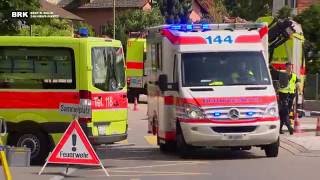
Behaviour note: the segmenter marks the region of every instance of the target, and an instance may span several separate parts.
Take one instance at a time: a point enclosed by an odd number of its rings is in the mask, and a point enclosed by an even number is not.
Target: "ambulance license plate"
[[[226,135],[226,139],[229,140],[241,140],[245,137],[242,135]]]

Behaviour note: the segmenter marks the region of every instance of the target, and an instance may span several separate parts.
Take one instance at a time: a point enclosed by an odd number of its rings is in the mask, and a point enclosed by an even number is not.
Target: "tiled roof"
[[[60,18],[74,20],[82,21],[83,19],[80,17],[55,5],[50,3],[45,0],[40,0],[41,9],[42,11],[53,12],[54,14],[59,16]]]
[[[196,0],[196,1],[201,7],[201,8],[207,12],[209,12],[209,10],[213,5],[213,1],[211,0]]]
[[[113,0],[91,0],[91,2],[83,4],[78,8],[112,8],[113,6]],[[140,8],[144,6],[144,5],[150,1],[147,0],[116,0],[115,3],[116,3],[116,7],[124,7],[131,8],[135,7],[136,8]]]

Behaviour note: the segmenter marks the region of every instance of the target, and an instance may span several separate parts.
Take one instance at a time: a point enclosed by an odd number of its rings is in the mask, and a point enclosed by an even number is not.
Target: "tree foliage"
[[[227,9],[231,16],[244,18],[244,19],[248,20],[255,21],[258,17],[271,15],[272,11],[271,9],[272,7],[272,0],[258,0],[260,1],[254,0],[225,0],[224,3]]]
[[[190,22],[189,16],[192,10],[192,0],[158,0],[157,2],[160,8],[161,13],[164,17],[167,24],[175,24],[182,23],[184,24]]]
[[[116,39],[121,40],[121,41],[125,47],[129,32],[139,32],[144,30],[145,28],[158,25],[163,24],[163,19],[160,13],[160,12],[159,8],[155,7],[153,7],[151,11],[135,10],[128,10],[117,15],[116,18]],[[113,27],[112,23],[108,24],[107,23],[106,30],[105,28],[106,33],[109,37],[113,37]]]
[[[320,35],[319,31],[320,27],[320,4],[316,4],[318,5],[313,5],[309,8],[294,18],[297,22],[301,24],[303,29],[304,35],[307,40],[306,45],[306,53],[309,55],[307,56],[309,73],[316,73],[316,72],[320,73]]]

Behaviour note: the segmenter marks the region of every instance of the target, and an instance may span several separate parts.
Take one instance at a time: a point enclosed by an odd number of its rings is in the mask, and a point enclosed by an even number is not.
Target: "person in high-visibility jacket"
[[[280,118],[281,122],[280,127],[280,133],[283,134],[282,128],[284,124],[286,125],[291,135],[293,134],[293,129],[290,124],[289,115],[292,108],[294,97],[295,99],[297,87],[299,87],[299,84],[298,84],[300,81],[297,76],[293,71],[292,69],[293,63],[292,65],[289,61],[287,64],[286,62],[286,70],[288,77],[288,83],[286,87],[283,87],[279,88],[278,93],[279,91],[280,105]],[[299,91],[301,90],[299,89],[298,89]]]
[[[232,80],[233,84],[243,84],[243,85],[252,83],[256,81],[254,75],[253,71],[247,68],[247,64],[244,62],[240,62],[235,73],[234,71],[231,75]]]

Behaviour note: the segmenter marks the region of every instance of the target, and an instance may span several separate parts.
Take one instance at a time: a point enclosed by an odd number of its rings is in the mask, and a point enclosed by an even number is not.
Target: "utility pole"
[[[115,0],[113,0],[113,39],[115,39],[115,24],[116,26],[115,19],[115,12],[116,8],[115,4]]]

